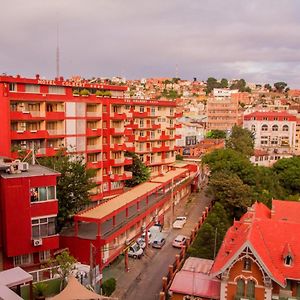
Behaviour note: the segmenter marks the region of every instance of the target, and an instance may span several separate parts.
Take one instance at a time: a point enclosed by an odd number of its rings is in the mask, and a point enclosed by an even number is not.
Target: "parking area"
[[[105,269],[103,275],[103,280],[113,277],[117,280],[117,288],[113,295],[114,297],[118,297],[121,299],[141,299],[155,299],[161,289],[161,278],[165,275],[168,270],[168,265],[172,263],[176,254],[180,253],[180,248],[176,248],[172,247],[172,243],[177,235],[189,235],[203,211],[210,201],[205,195],[203,191],[202,193],[193,194],[185,201],[176,207],[174,210],[173,220],[175,221],[176,216],[186,216],[187,218],[183,228],[173,229],[171,219],[172,217],[170,213],[165,216],[165,220],[164,227],[161,233],[163,234],[166,240],[161,249],[155,249],[150,245],[144,249],[144,253],[140,259],[129,258],[129,269],[127,273],[125,269],[124,256],[120,256],[118,260],[114,262],[111,266]],[[148,298],[143,294],[146,287]]]

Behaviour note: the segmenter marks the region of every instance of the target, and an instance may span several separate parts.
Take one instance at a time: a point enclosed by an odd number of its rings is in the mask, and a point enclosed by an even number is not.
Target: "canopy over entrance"
[[[64,290],[60,293],[51,299],[52,300],[98,300],[113,299],[117,300],[117,298],[113,298],[102,296],[93,292],[89,290],[79,283],[77,279],[72,276],[69,279],[68,283]]]

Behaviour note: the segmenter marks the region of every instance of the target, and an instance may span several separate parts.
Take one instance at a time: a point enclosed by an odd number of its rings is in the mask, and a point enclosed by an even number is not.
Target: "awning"
[[[9,287],[11,287],[26,283],[32,281],[33,279],[32,275],[31,275],[19,267],[15,267],[15,268],[10,269],[0,272],[0,284]]]

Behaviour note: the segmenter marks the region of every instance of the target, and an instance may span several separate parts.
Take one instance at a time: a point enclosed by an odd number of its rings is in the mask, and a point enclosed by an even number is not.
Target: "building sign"
[[[190,155],[190,148],[184,148],[183,151],[183,155]]]
[[[104,85],[98,84],[91,84],[83,82],[77,81],[58,81],[52,80],[38,79],[38,84],[47,85],[59,86],[76,87],[90,88],[103,89],[104,87]]]
[[[197,144],[197,140],[196,136],[186,136],[186,146],[195,145]]]

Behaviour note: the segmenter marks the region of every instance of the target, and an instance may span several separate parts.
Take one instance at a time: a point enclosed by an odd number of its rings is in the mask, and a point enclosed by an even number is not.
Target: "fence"
[[[181,248],[180,254],[175,254],[175,259],[173,263],[169,265],[167,276],[163,277],[162,280],[162,290],[160,293],[160,300],[167,300],[166,296],[169,289],[172,283],[173,279],[175,275],[182,267],[185,260],[186,255],[186,251],[196,238],[197,234],[202,226],[213,206],[214,202],[210,202],[212,203],[207,207],[206,207],[198,221],[195,225],[194,229],[192,229],[189,237],[186,242],[186,245]]]

